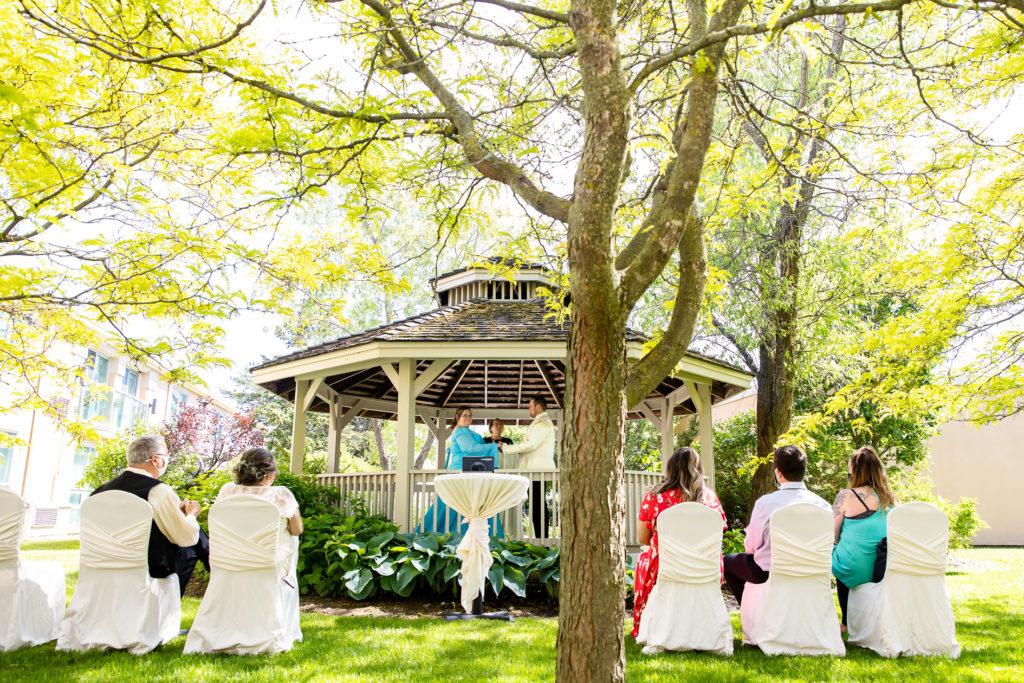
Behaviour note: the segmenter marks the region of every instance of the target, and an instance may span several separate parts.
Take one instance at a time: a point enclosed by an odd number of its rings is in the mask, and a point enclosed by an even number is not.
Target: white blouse
[[[231,481],[222,486],[215,501],[218,502],[230,496],[241,494],[255,495],[265,499],[277,506],[283,518],[291,518],[298,510],[298,504],[292,492],[284,486],[245,486],[236,484]]]

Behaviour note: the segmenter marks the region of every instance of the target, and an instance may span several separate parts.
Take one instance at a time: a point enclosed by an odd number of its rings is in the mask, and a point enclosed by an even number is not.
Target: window
[[[119,429],[129,428],[136,423],[145,419],[148,406],[137,398],[139,379],[139,373],[125,368],[120,385],[120,390],[114,393],[110,418],[110,422]]]
[[[11,469],[11,462],[13,458],[14,452],[13,446],[0,444],[0,485],[7,485]],[[8,436],[15,436],[10,432],[2,432]]]
[[[171,416],[175,415],[187,404],[188,396],[184,391],[177,389],[173,389],[171,393]]]
[[[78,532],[80,529],[80,509],[82,501],[88,494],[88,491],[82,490],[73,490],[69,495],[69,501],[70,507],[68,521],[68,532]]]
[[[96,453],[96,448],[91,446],[79,445],[74,455],[73,462],[73,466],[77,469],[83,469],[93,457]]]
[[[131,370],[126,369],[122,381],[122,391],[131,396],[137,396],[139,379],[139,373]]]
[[[86,379],[90,384],[83,388],[78,414],[80,418],[87,420],[99,417],[104,419],[108,416],[110,405],[110,394],[106,388],[91,386],[93,384],[106,385],[109,368],[109,360],[94,351],[90,350],[87,355],[84,371]]]

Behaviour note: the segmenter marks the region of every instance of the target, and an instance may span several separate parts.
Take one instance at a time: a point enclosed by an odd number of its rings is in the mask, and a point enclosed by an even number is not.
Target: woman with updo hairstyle
[[[278,507],[283,518],[287,520],[288,531],[295,537],[302,533],[303,525],[297,502],[290,490],[283,486],[272,486],[278,474],[276,459],[266,448],[252,448],[242,453],[233,467],[234,482],[225,483],[217,495],[216,503],[230,496],[241,494],[254,495],[264,498]]]
[[[661,512],[678,504],[686,502],[698,502],[718,512],[722,517],[723,530],[727,529],[726,516],[716,493],[704,484],[704,471],[697,451],[690,447],[681,447],[670,455],[664,466],[663,480],[651,488],[642,501],[638,519],[638,540],[645,548],[638,559],[634,572],[634,614],[632,635],[635,639],[638,635],[641,616],[657,578],[659,568],[657,519]]]

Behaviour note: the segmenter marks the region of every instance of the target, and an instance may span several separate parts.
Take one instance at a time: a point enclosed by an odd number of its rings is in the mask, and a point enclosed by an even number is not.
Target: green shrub
[[[745,541],[745,532],[740,529],[731,529],[725,531],[723,534],[722,551],[723,555],[726,554],[741,553],[745,552],[744,539]]]

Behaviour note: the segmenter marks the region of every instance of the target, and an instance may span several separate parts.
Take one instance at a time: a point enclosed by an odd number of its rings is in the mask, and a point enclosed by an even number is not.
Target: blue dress
[[[872,581],[877,546],[879,542],[887,533],[887,510],[880,507],[877,511],[866,510],[873,513],[864,517],[843,519],[839,541],[834,547],[832,557],[833,575],[850,589]]]
[[[462,461],[464,456],[490,456],[497,465],[498,444],[484,443],[484,438],[467,427],[459,427],[454,430],[448,449],[446,464],[446,470],[462,470]],[[464,521],[459,525],[457,512],[447,507],[440,498],[435,498],[435,502],[428,509],[422,524],[417,527],[417,532],[464,532],[469,524]],[[499,516],[488,519],[489,535],[503,537],[504,533]],[[435,529],[435,517],[437,523]]]

